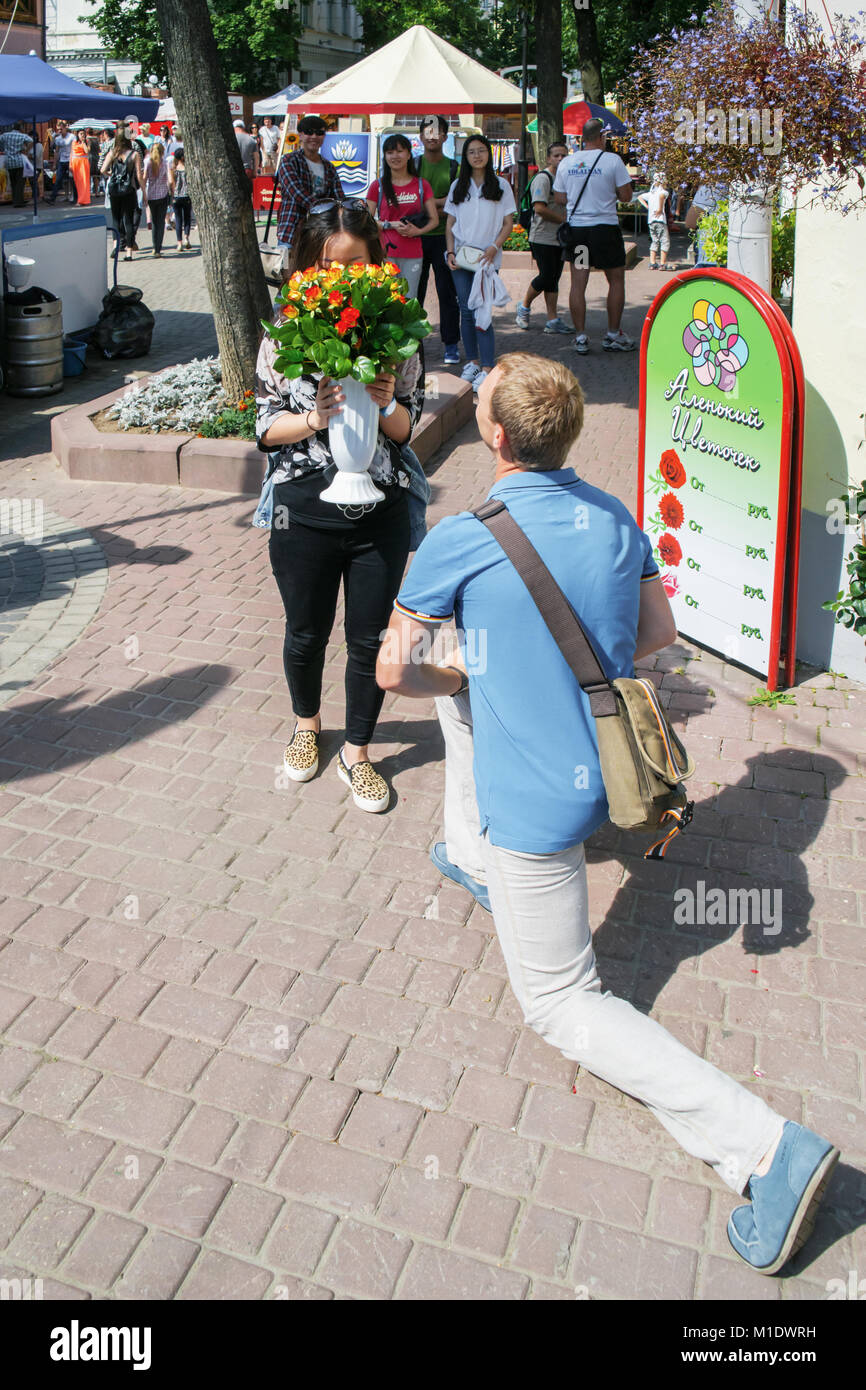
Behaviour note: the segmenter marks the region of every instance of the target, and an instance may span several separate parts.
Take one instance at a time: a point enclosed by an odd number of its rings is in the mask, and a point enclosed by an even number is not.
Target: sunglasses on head
[[[365,201],[357,199],[348,199],[346,200],[329,200],[316,203],[309,209],[310,215],[324,213],[338,207],[349,210],[363,211],[369,219],[370,214]]]

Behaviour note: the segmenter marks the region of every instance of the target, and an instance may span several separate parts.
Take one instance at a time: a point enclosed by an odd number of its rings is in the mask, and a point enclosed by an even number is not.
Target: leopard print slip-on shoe
[[[372,764],[365,760],[350,767],[345,761],[341,747],[338,757],[337,771],[340,778],[351,788],[355,805],[360,809],[375,813],[385,811],[390,800],[390,790],[386,782],[375,770]]]
[[[294,781],[303,782],[311,780],[318,770],[318,734],[312,730],[300,730],[296,727],[291,741],[284,751],[283,762],[286,774]]]

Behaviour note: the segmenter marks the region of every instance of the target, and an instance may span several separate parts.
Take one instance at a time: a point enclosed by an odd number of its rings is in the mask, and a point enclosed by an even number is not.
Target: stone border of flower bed
[[[95,427],[91,418],[120,398],[130,387],[126,387],[51,417],[52,452],[70,479],[90,481],[134,482],[164,486],[176,486],[252,495],[260,492],[265,456],[253,445],[237,439],[208,439],[189,434],[160,433],[148,434],[123,431],[103,432]],[[470,385],[448,372],[427,372],[427,397],[424,411],[411,443],[421,462],[426,463],[436,450],[474,416],[473,394]]]

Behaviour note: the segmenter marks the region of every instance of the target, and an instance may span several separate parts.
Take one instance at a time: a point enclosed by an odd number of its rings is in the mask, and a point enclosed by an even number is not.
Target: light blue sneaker
[[[473,879],[461,870],[448,859],[445,842],[438,842],[430,852],[430,859],[443,875],[469,891],[484,910],[490,913],[491,909],[488,891],[486,886]]]
[[[838,1149],[805,1127],[790,1121],[785,1124],[769,1173],[762,1177],[752,1176],[748,1184],[751,1204],[735,1208],[729,1217],[727,1232],[730,1243],[737,1254],[757,1271],[769,1275],[776,1273],[805,1243],[813,1229],[816,1215],[830,1176],[840,1156]]]

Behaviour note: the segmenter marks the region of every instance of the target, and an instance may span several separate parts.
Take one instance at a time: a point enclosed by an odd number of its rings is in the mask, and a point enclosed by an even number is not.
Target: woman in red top
[[[408,284],[409,299],[416,297],[423,263],[423,250],[419,238],[423,233],[435,230],[439,220],[432,189],[428,181],[420,178],[416,169],[410,141],[404,135],[390,135],[382,146],[385,164],[381,177],[373,182],[366,195],[368,209],[382,230],[382,238],[385,254],[397,263]]]

